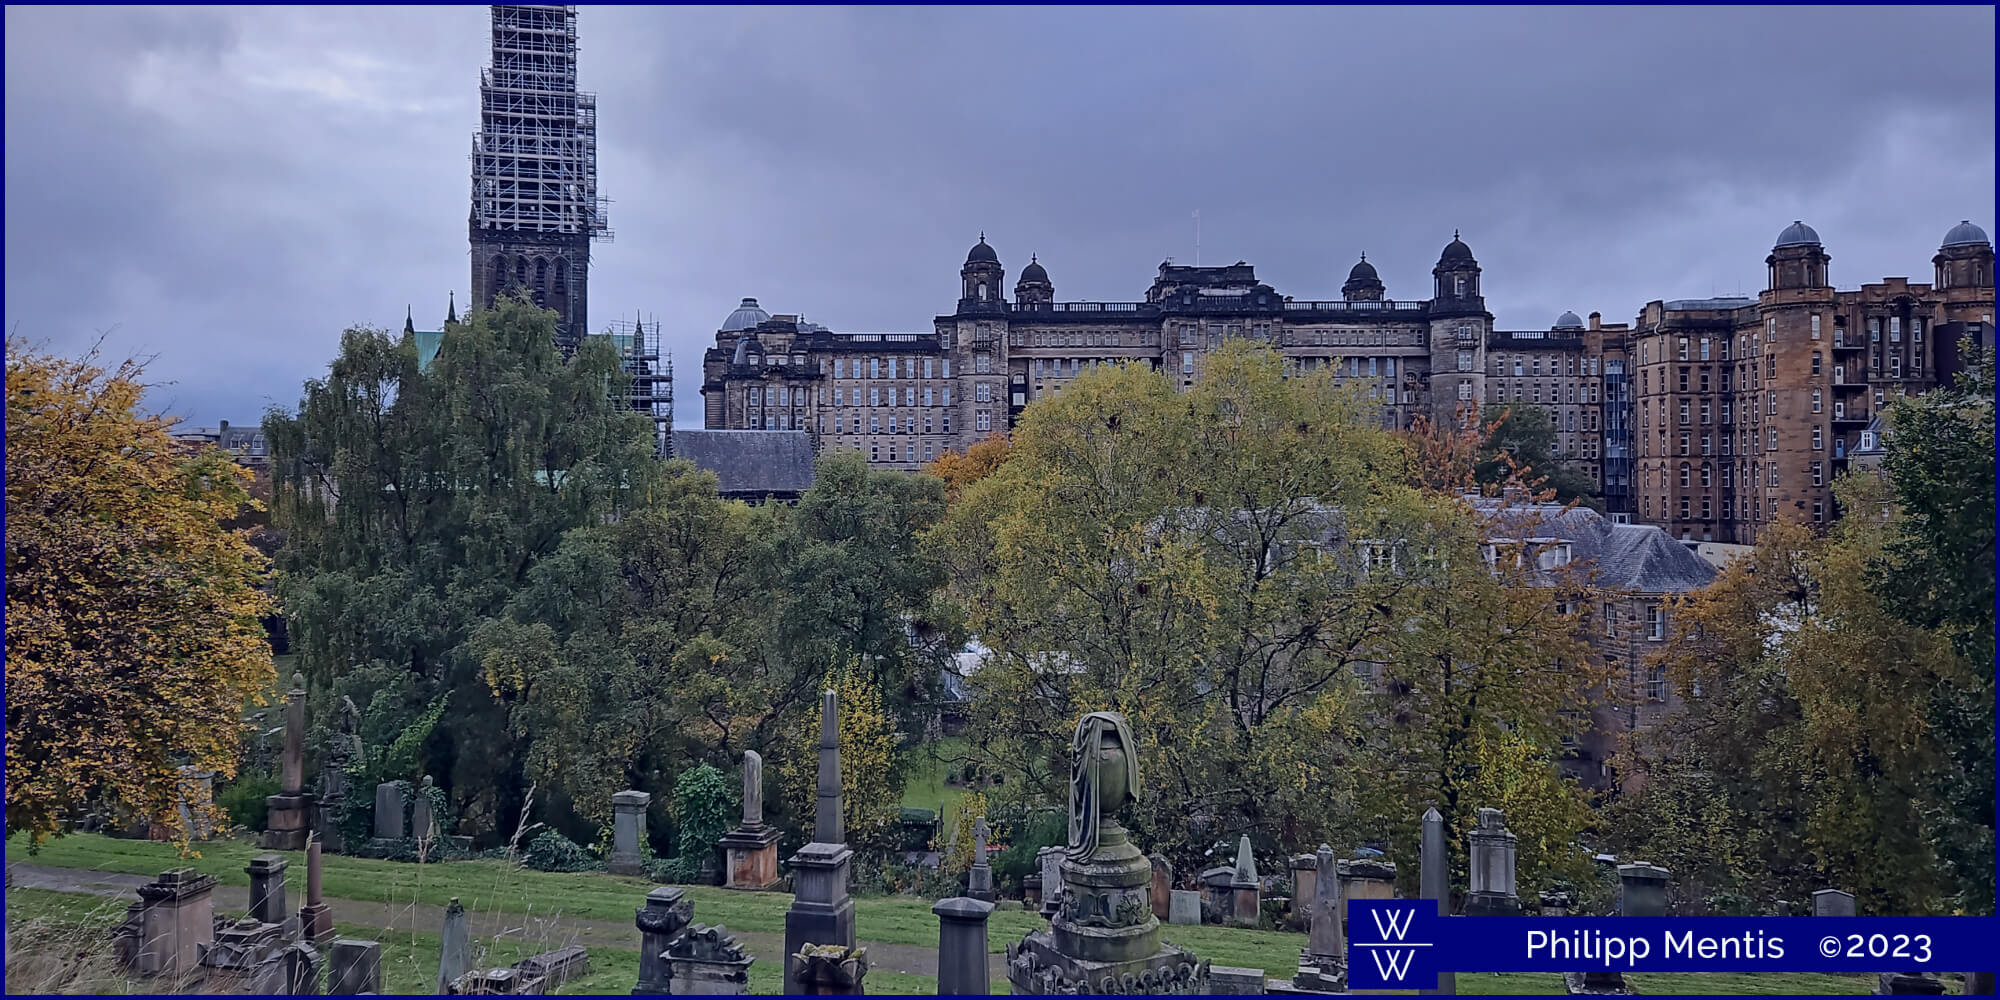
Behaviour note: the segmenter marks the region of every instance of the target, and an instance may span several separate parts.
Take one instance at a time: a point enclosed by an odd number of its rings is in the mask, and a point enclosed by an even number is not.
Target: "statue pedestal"
[[[754,829],[742,827],[732,831],[718,842],[725,856],[725,888],[754,891],[773,889],[780,881],[777,853],[779,834],[774,828],[760,826]]]
[[[790,859],[794,877],[794,902],[785,915],[785,953],[788,957],[800,955],[809,947],[852,949],[855,944],[855,904],[848,894],[848,873],[854,853],[844,844],[809,843]],[[796,994],[804,991],[808,984],[788,972],[785,992]]]
[[[266,850],[300,851],[305,849],[313,812],[313,796],[305,793],[282,793],[267,797],[268,820],[266,830],[259,839],[259,847]]]
[[[1197,994],[1206,992],[1208,965],[1191,953],[1162,943],[1160,926],[1150,904],[1151,872],[1146,858],[1130,843],[1124,828],[1114,820],[1105,820],[1095,854],[1082,864],[1065,858],[1061,865],[1064,890],[1048,931],[1036,931],[1008,951],[1008,976],[1015,993],[1044,994],[1071,992],[1106,994]]]

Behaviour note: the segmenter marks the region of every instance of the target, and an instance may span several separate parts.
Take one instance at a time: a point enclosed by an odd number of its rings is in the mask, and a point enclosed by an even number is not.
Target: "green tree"
[[[656,474],[649,422],[614,400],[624,378],[616,352],[600,338],[588,338],[566,362],[554,348],[555,314],[512,298],[448,328],[438,358],[420,372],[413,342],[370,330],[349,330],[326,377],[309,381],[296,413],[271,412],[264,423],[273,451],[275,522],[287,537],[277,562],[294,648],[318,695],[322,718],[331,693],[356,694],[370,741],[392,738],[440,695],[451,694],[449,713],[425,747],[425,767],[454,789],[466,828],[490,833],[518,815],[525,786],[520,748],[510,736],[508,695],[495,696],[471,636],[497,615],[575,528],[615,521],[645,497]]]
[[[833,690],[837,694],[844,834],[848,843],[871,848],[889,848],[899,808],[898,760],[901,736],[868,672],[852,663],[825,676],[821,690]],[[813,834],[821,728],[821,701],[818,697],[795,705],[780,750],[779,782],[787,806],[808,836]]]
[[[1517,403],[1487,407],[1481,418],[1487,432],[1473,476],[1481,486],[1495,487],[1511,479],[1553,491],[1555,500],[1566,503],[1576,501],[1591,503],[1598,486],[1558,452],[1557,425],[1549,412],[1539,407]]]
[[[1994,913],[1994,612],[1994,357],[1967,340],[1960,352],[1976,362],[1950,385],[1894,404],[1888,412],[1890,430],[1883,467],[1893,493],[1894,533],[1869,567],[1869,585],[1899,620],[1947,639],[1969,668],[1966,675],[1924,693],[1928,722],[1945,751],[1932,775],[1938,815],[1936,847],[1951,871],[1958,905],[1970,913]]]

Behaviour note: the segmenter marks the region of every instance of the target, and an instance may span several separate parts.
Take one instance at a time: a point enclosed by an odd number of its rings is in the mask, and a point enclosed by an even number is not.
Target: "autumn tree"
[[[74,361],[42,353],[10,338],[6,346],[6,820],[9,832],[27,832],[37,845],[97,801],[111,800],[185,833],[172,806],[181,765],[235,774],[242,708],[274,683],[271,653],[260,621],[272,604],[260,590],[268,565],[242,532],[224,527],[252,504],[246,489],[252,476],[215,448],[186,451],[170,435],[171,420],[140,413],[142,368],[131,361],[107,371],[94,352]]]
[[[851,663],[825,676],[822,690],[833,690],[837,695],[842,795],[842,819],[847,843],[882,849],[889,846],[900,802],[897,759],[900,754],[902,738],[867,670]],[[793,706],[779,753],[780,786],[787,807],[808,837],[813,835],[822,724],[820,697]]]
[[[992,474],[1008,458],[1012,444],[1004,432],[997,432],[974,443],[963,454],[947,450],[925,468],[926,472],[945,481],[948,501],[956,502],[966,488]]]

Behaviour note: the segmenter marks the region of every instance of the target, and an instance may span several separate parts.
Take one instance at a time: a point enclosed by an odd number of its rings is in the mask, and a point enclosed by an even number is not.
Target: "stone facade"
[[[1199,267],[1163,264],[1141,301],[1057,303],[1047,269],[1035,261],[1022,271],[1011,302],[1004,295],[1005,268],[982,236],[961,269],[961,298],[924,332],[839,334],[794,315],[769,316],[750,298],[733,312],[704,356],[704,426],[714,429],[807,429],[823,447],[862,451],[878,467],[914,470],[939,455],[1008,429],[1029,401],[1059,394],[1070,379],[1104,363],[1138,363],[1190,382],[1204,357],[1230,339],[1246,338],[1276,347],[1296,372],[1330,371],[1342,381],[1365,386],[1385,426],[1406,427],[1417,413],[1447,416],[1484,398],[1485,346],[1493,325],[1480,289],[1480,268],[1466,244],[1454,237],[1435,266],[1432,298],[1406,301],[1389,300],[1373,265],[1364,260],[1351,270],[1340,299],[1296,300],[1257,280],[1251,264]]]

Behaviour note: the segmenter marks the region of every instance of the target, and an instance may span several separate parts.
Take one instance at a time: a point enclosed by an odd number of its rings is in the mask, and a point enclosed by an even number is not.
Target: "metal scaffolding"
[[[653,422],[656,452],[661,458],[671,457],[671,431],[673,415],[673,372],[671,355],[662,355],[660,348],[661,329],[658,321],[644,321],[636,319],[632,321],[613,321],[605,332],[621,357],[623,370],[632,378],[624,401],[631,409],[647,414]]]
[[[597,194],[596,116],[594,95],[576,91],[577,45],[575,6],[491,6],[493,66],[480,72],[481,130],[474,136],[472,154],[472,224],[476,230],[571,235],[610,241],[605,199]]]

